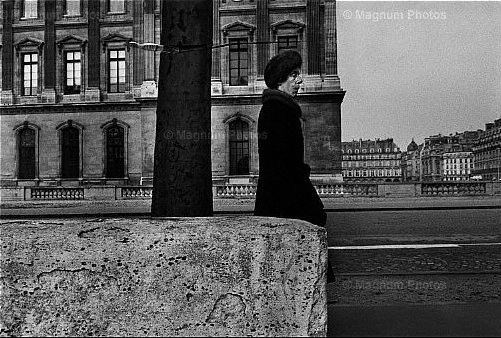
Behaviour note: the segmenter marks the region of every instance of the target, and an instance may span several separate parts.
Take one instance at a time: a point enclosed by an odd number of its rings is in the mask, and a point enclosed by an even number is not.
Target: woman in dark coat
[[[262,98],[263,104],[259,117],[258,124],[259,175],[254,214],[258,216],[268,216],[301,219],[320,226],[324,226],[326,221],[326,214],[323,209],[323,204],[309,178],[310,168],[304,161],[304,141],[301,124],[301,109],[294,99],[302,83],[300,72],[302,60],[300,55],[297,51],[288,50],[277,55],[270,60],[265,69],[264,76],[265,82],[268,88],[264,90]]]

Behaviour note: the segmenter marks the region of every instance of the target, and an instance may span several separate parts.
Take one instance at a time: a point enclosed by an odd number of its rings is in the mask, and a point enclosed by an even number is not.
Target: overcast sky
[[[501,117],[501,1],[443,1],[387,1],[383,2],[337,1],[338,72],[342,88],[347,91],[342,106],[342,141],[392,137],[403,151],[413,137],[418,144],[423,142],[425,137],[439,133],[443,135],[470,130],[485,129],[485,124]]]

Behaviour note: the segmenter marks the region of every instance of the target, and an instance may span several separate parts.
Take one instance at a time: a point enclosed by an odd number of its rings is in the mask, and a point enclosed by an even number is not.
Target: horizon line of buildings
[[[362,139],[342,142],[342,173],[344,182],[421,182],[484,180],[488,181],[501,180],[501,117],[493,122],[486,123],[485,130],[467,131],[460,133],[445,135],[432,135],[426,138],[423,143],[418,145],[413,138],[407,147],[406,151],[401,151],[392,138],[369,140]]]

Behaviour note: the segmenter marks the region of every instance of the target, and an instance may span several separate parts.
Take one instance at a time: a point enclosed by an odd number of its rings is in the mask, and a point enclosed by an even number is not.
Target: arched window
[[[125,153],[124,130],[123,128],[116,124],[114,124],[106,129],[106,178],[124,178],[125,174]]]
[[[250,137],[249,132],[249,124],[241,119],[239,118],[229,123],[229,129],[230,133],[229,137],[230,149],[230,175],[249,175],[249,158],[250,148],[249,141]]]
[[[62,129],[62,159],[61,174],[62,178],[78,178],[80,175],[80,133],[78,128],[71,126]]]
[[[35,130],[25,127],[19,131],[19,136],[18,157],[19,161],[18,172],[18,179],[34,179],[36,176],[36,151]]]

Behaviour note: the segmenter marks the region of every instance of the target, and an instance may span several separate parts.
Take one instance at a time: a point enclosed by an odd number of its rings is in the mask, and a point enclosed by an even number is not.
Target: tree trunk
[[[169,52],[173,46],[177,51],[169,53],[162,53],[160,63],[155,147],[154,156],[154,178],[153,182],[152,217],[194,216],[213,216],[211,157],[211,99],[210,95],[212,28],[212,1],[202,0],[163,0],[161,4],[162,8],[162,22],[161,43]]]

